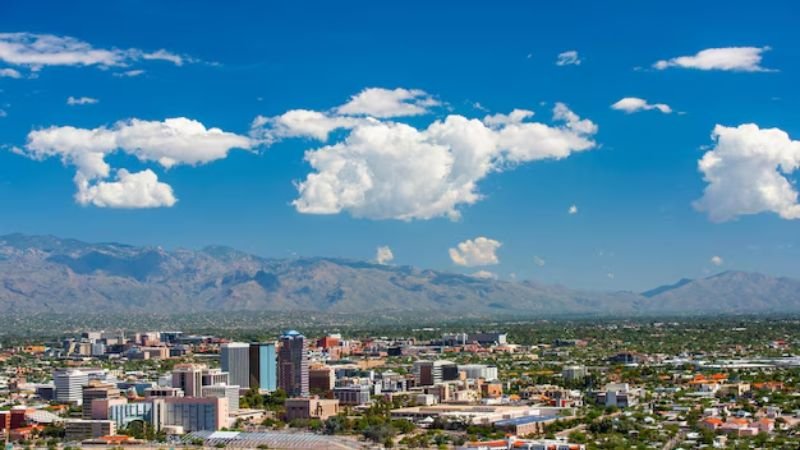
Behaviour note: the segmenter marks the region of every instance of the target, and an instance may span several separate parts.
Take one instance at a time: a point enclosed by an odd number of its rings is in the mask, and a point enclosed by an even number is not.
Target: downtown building
[[[126,398],[94,401],[93,420],[108,420],[112,422],[119,428],[123,428],[134,421],[141,421],[150,425],[156,431],[160,431],[167,427],[179,427],[179,433],[208,430],[219,430],[228,426],[228,417],[229,413],[228,400],[230,393],[226,392],[224,397],[217,397],[218,392],[213,392],[207,397],[200,398],[190,397],[175,397],[153,398],[144,402],[129,403]]]
[[[251,388],[256,387],[263,392],[271,392],[277,390],[277,361],[276,348],[274,343],[251,343],[249,349],[249,385]]]
[[[220,351],[221,369],[229,374],[229,380],[230,384],[237,385],[244,389],[250,388],[250,344],[236,342],[222,344]]]
[[[309,362],[307,345],[308,345],[306,338],[301,334],[293,329],[282,334],[280,338],[280,349],[278,353],[278,387],[284,390],[291,397],[309,397]]]
[[[96,380],[90,380],[87,385],[82,387],[82,419],[92,419],[92,406],[94,401],[99,400],[119,399],[121,396],[120,390],[112,383],[106,383]]]
[[[58,370],[54,372],[53,378],[55,389],[55,400],[60,403],[82,404],[83,398],[82,393],[84,385],[88,384],[89,378],[89,374],[80,370],[67,369],[65,370]]]
[[[228,373],[218,369],[210,369],[202,364],[179,364],[173,369],[171,386],[175,388],[181,389],[186,397],[203,397],[203,388],[207,386],[229,384],[230,378]]]
[[[444,360],[437,360],[435,361],[416,361],[413,365],[413,372],[417,386],[427,386],[439,384],[445,381],[451,381],[459,378],[459,366],[452,362]]]

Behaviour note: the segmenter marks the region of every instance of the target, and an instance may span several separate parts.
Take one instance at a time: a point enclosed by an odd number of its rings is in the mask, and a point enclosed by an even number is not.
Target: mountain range
[[[461,312],[538,317],[578,315],[717,314],[747,314],[800,312],[800,280],[754,273],[730,271],[695,280],[686,279],[641,293],[588,291],[529,281],[511,282],[404,266],[382,265],[369,262],[330,258],[269,259],[221,246],[212,246],[199,250],[165,250],[159,247],[143,247],[114,243],[91,243],[55,237],[13,234],[0,237],[0,314],[67,313],[186,313],[210,311],[256,311],[295,312],[299,311],[364,314],[391,314],[395,312]]]

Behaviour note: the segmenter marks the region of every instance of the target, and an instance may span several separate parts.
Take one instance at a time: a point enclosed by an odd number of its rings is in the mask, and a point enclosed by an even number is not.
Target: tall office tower
[[[205,367],[197,364],[180,364],[175,366],[172,372],[172,387],[182,389],[185,397],[201,397],[203,384],[202,379],[203,371]]]
[[[58,370],[54,372],[53,378],[56,391],[56,402],[64,403],[82,404],[82,394],[83,386],[88,383],[88,374],[79,370],[69,370]]]
[[[116,387],[116,384],[106,383],[96,380],[90,380],[87,385],[82,388],[82,419],[91,419],[93,410],[92,403],[95,400],[105,400],[121,398],[120,390]]]
[[[220,354],[222,370],[228,372],[230,385],[238,385],[243,389],[248,389],[250,386],[249,382],[250,376],[249,351],[250,345],[246,343],[231,342],[222,345]]]
[[[305,336],[294,330],[290,330],[281,335],[280,340],[281,345],[278,355],[278,383],[279,387],[285,390],[290,397],[307,397],[309,394],[309,364],[307,350],[307,342]]]
[[[276,353],[274,343],[251,343],[249,350],[249,379],[250,387],[256,386],[262,391],[274,391],[277,387]]]

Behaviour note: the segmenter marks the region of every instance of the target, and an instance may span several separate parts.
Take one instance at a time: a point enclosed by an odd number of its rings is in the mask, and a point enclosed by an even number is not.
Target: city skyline
[[[508,280],[528,279],[580,288],[644,290],[683,278],[698,278],[729,269],[798,277],[796,170],[800,162],[796,77],[797,5],[782,4],[761,10],[742,1],[715,5],[663,5],[587,4],[579,14],[571,6],[510,4],[488,10],[473,2],[455,10],[444,5],[396,7],[355,2],[353,9],[318,3],[310,14],[293,6],[236,3],[222,10],[202,1],[190,10],[174,5],[121,3],[71,5],[33,2],[0,5],[0,234],[18,232],[174,248],[221,244],[268,257],[327,256],[429,268]],[[51,13],[36,14],[43,4]]]

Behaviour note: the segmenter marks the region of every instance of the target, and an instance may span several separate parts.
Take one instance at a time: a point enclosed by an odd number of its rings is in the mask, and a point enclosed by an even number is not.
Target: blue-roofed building
[[[307,397],[309,394],[309,367],[307,341],[303,335],[294,330],[290,330],[283,333],[280,338],[280,348],[278,354],[278,385],[292,397]]]

